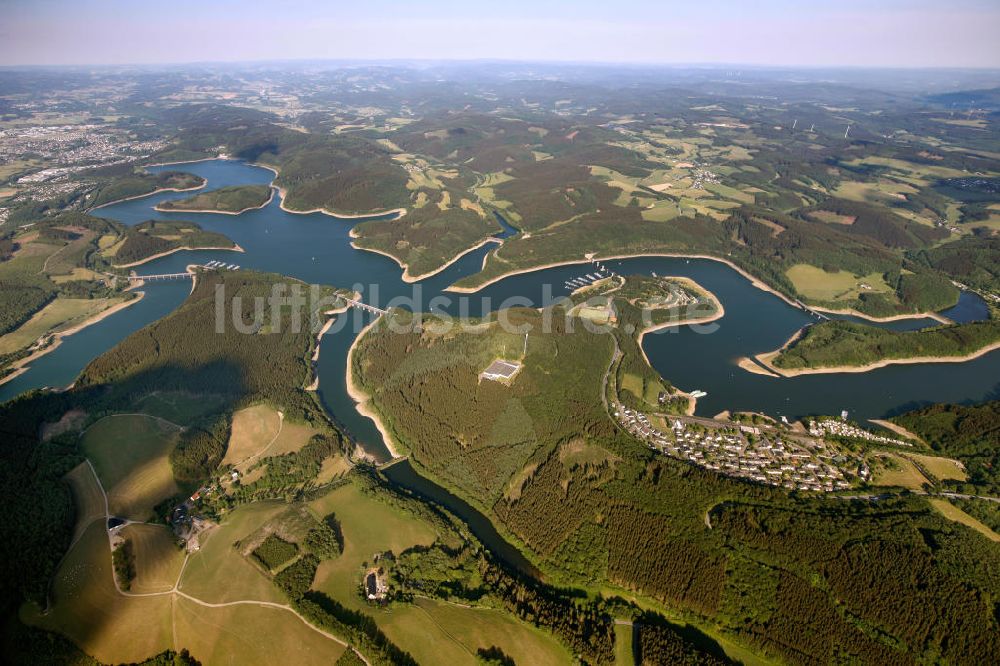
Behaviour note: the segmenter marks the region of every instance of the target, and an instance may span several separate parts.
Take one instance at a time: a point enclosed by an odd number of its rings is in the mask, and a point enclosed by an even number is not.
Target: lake
[[[1000,395],[1000,351],[969,362],[891,366],[866,373],[810,375],[784,379],[752,374],[735,366],[737,358],[775,349],[814,318],[774,295],[753,287],[748,280],[721,262],[699,259],[642,257],[604,262],[622,275],[639,273],[690,277],[715,294],[725,306],[725,317],[708,326],[667,328],[645,336],[644,347],[652,365],[673,384],[685,390],[703,390],[708,395],[698,400],[697,414],[710,416],[724,410],[750,410],[792,418],[813,414],[837,414],[846,409],[855,420],[885,417],[927,403],[980,401]],[[382,307],[410,298],[413,307],[478,316],[505,303],[540,306],[565,293],[564,281],[593,271],[588,265],[569,265],[511,276],[468,296],[443,291],[447,286],[481,268],[484,256],[495,249],[493,242],[468,253],[445,270],[416,284],[403,283],[399,266],[389,257],[351,248],[349,231],[357,221],[318,213],[300,215],[281,210],[276,196],[267,207],[238,215],[156,212],[152,208],[162,200],[184,198],[191,194],[170,192],[119,203],[93,212],[132,225],[148,219],[184,219],[229,236],[247,251],[243,254],[215,251],[184,251],[137,267],[139,274],[179,272],[188,264],[216,259],[254,269],[280,273],[309,282],[358,289],[364,301]],[[66,339],[59,348],[36,362],[18,378],[0,387],[0,401],[32,388],[66,386],[93,359],[129,334],[169,313],[182,302],[190,287],[189,283],[148,283],[144,300]],[[388,455],[371,420],[358,414],[345,386],[346,352],[367,315],[354,310],[342,316],[358,320],[324,335],[318,369],[320,398],[332,415],[372,454],[383,460]],[[189,171],[208,179],[207,190],[230,185],[271,183],[273,172],[239,161],[215,160],[151,168]],[[945,314],[961,322],[986,317],[986,305],[973,294],[963,294],[960,303]],[[908,330],[933,323],[927,320],[906,320],[885,325]],[[505,223],[498,236],[517,232]]]

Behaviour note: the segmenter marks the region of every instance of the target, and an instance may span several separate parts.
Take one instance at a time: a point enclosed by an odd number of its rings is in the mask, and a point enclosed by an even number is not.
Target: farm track
[[[236,606],[247,605],[277,609],[291,613],[310,629],[331,640],[353,651],[367,666],[371,666],[369,660],[359,651],[343,639],[316,626],[310,622],[294,608],[290,605],[258,600],[239,600],[217,603],[208,602],[193,596],[179,589],[182,577],[190,557],[189,552],[185,558],[173,587],[169,590],[160,592],[136,593],[127,592],[122,590],[112,568],[112,578],[117,592],[123,597],[148,597],[163,596],[180,597],[206,608],[222,608]],[[90,460],[87,458],[87,463],[101,492],[104,501],[105,509],[104,521],[105,529],[110,516],[107,494]],[[109,556],[112,549],[112,543],[111,532],[106,530],[109,543]],[[175,609],[172,604],[172,626],[173,624],[173,613]],[[176,649],[177,644],[175,635],[174,645]],[[75,541],[69,548],[75,546]]]

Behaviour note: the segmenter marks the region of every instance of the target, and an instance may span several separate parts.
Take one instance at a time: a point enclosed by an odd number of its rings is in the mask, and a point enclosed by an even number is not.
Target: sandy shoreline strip
[[[907,439],[910,439],[926,445],[926,443],[918,436],[907,429],[891,421],[879,419],[869,419],[869,422],[889,430]]]
[[[884,323],[912,319],[922,319],[927,318],[935,320],[942,324],[955,324],[953,321],[936,312],[914,313],[893,315],[885,317],[878,317],[865,314],[853,309],[834,309],[815,306],[809,306],[812,310],[826,314],[845,315],[851,316],[879,323]]]
[[[692,279],[680,276],[661,276],[667,279],[677,281],[700,294],[706,295],[716,309],[713,314],[689,319],[680,319],[676,321],[669,321],[648,326],[639,331],[636,337],[636,341],[647,365],[652,366],[643,347],[643,340],[646,334],[667,328],[685,326],[690,326],[709,323],[725,317],[724,307],[715,294],[703,287]]]
[[[778,350],[757,355],[755,358],[769,369],[783,377],[790,377],[815,374],[852,373],[861,373],[893,365],[926,364],[933,363],[960,363],[976,359],[1000,348],[1000,341],[993,343],[973,352],[962,356],[927,356],[892,359],[887,359],[860,366],[832,366],[816,368],[789,369],[779,368],[773,365],[772,361],[778,354],[796,340],[802,332],[801,329]]]
[[[737,360],[737,366],[746,371],[751,373],[769,377],[778,377],[780,376],[762,367],[751,358],[747,357],[742,357]]]
[[[364,247],[359,245],[352,240],[351,247],[358,250],[375,253],[389,258],[396,262],[403,271],[401,278],[405,283],[415,283],[435,275],[442,272],[451,266],[467,254],[481,248],[490,243],[501,243],[500,239],[490,237],[483,240],[474,246],[460,252],[448,261],[437,268],[425,273],[415,276],[411,275],[409,266],[397,257],[385,251],[379,249]],[[353,238],[360,238],[352,228],[350,235]]]
[[[204,188],[208,183],[207,179],[203,179],[202,184],[188,188],[161,188],[148,193],[127,197],[109,202],[93,207],[86,209],[87,213],[96,210],[124,202],[148,197],[165,192],[172,192],[179,193],[199,190]]]
[[[384,211],[370,213],[356,214],[339,213],[322,207],[319,207],[308,210],[297,210],[286,207],[285,202],[287,194],[287,189],[276,186],[279,194],[281,210],[289,213],[306,215],[316,213],[321,213],[335,218],[349,220],[353,219],[362,220],[381,217],[392,214],[397,214],[397,219],[405,216],[407,209],[403,208],[391,209]],[[263,167],[269,169],[278,173],[271,167]]]
[[[231,160],[235,159],[223,154],[191,160],[163,162],[140,165],[145,168],[149,167],[170,166],[184,164],[190,164],[208,161],[221,160]]]
[[[252,210],[259,210],[268,206],[274,199],[276,188],[272,185],[270,188],[270,194],[267,200],[263,203],[257,206],[251,206],[238,211],[227,211],[207,209],[183,209],[161,208],[161,203],[153,207],[155,211],[166,213],[185,213],[208,214],[239,215]]]
[[[322,337],[327,333],[334,323],[337,315],[344,313],[348,310],[349,306],[346,302],[342,307],[322,312],[328,317],[321,328],[318,332],[316,338],[316,344],[311,359],[311,370],[313,374],[313,380],[305,390],[310,391],[316,391],[319,387],[319,378],[316,369],[316,365],[319,359]],[[351,297],[355,300],[360,300],[360,294],[355,291]]]
[[[728,259],[706,254],[695,254],[660,252],[635,252],[637,253],[606,256],[592,255],[595,260],[602,261],[621,260],[648,257],[656,257],[711,260],[725,264],[745,278],[755,287],[778,297],[796,309],[802,310],[802,306],[793,299],[769,286]],[[490,285],[512,276],[529,273],[562,266],[591,263],[592,259],[585,258],[572,260],[559,261],[527,268],[509,270],[474,287],[463,287],[449,286],[444,290],[458,293],[474,293]],[[865,314],[852,309],[836,310],[804,304],[811,310],[824,313],[849,315],[875,322],[888,322],[906,319],[932,318],[942,323],[954,323],[936,312],[904,314],[881,318]],[[484,270],[486,261],[484,256]]]
[[[234,245],[229,247],[214,246],[204,247],[197,247],[183,246],[159,253],[138,261],[125,264],[113,264],[112,267],[118,269],[135,267],[166,256],[182,251],[223,251],[246,252],[242,247],[234,243]]]
[[[348,394],[355,402],[358,413],[373,420],[382,437],[383,442],[390,455],[394,459],[401,457],[380,415],[369,404],[371,396],[365,393],[354,381],[352,366],[354,353],[359,342],[380,319],[376,318],[362,330],[353,342],[347,354],[346,373],[346,385]]]
[[[706,295],[713,304],[716,310],[713,314],[705,316],[660,323],[646,327],[637,333],[636,341],[645,362],[652,369],[652,365],[643,346],[643,340],[646,334],[662,329],[683,326],[690,326],[709,323],[725,317],[725,309],[714,293],[703,287],[695,281],[689,278],[681,276],[661,276],[671,280],[681,282],[698,293]],[[686,412],[687,416],[693,416],[696,410],[697,398],[685,391],[677,389],[679,395],[685,396],[689,402]]]
[[[9,367],[14,371],[0,379],[0,385],[9,382],[29,369],[31,363],[51,352],[60,346],[64,338],[68,337],[140,301],[145,296],[145,292],[138,290],[136,297],[114,305],[67,329],[52,334],[52,342],[44,348],[36,351],[26,357],[14,362]]]

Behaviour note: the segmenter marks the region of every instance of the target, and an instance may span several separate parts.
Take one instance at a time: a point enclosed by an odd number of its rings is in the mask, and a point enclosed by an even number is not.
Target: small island
[[[136,266],[177,251],[188,250],[222,250],[243,252],[242,248],[223,234],[204,230],[197,224],[186,221],[164,221],[150,220],[125,229],[118,241],[103,252],[104,256],[113,262],[115,268],[126,268]]]
[[[779,350],[757,356],[758,361],[771,370],[783,376],[818,373],[847,372],[863,372],[894,364],[912,363],[957,362],[973,359],[1000,347],[1000,321],[993,319],[986,321],[940,326],[911,331],[899,331],[847,321],[827,321],[809,326],[798,333]]]
[[[262,208],[271,200],[273,192],[269,185],[247,185],[243,186],[231,186],[205,192],[184,199],[165,201],[156,205],[155,210],[162,212],[184,212],[217,213],[237,215],[247,211]]]

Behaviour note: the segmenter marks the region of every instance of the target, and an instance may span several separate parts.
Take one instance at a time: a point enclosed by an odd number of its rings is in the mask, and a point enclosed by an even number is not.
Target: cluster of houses
[[[718,176],[712,172],[702,168],[696,168],[693,172],[693,181],[690,189],[695,190],[703,190],[706,183],[718,183],[719,181]]]
[[[957,234],[961,233],[961,229],[954,225],[949,224],[947,220],[941,219],[934,222],[936,227],[947,229],[949,232]]]
[[[875,443],[896,446],[902,446],[911,447],[912,443],[899,439],[876,434],[845,421],[833,419],[811,420],[808,425],[809,434],[815,437],[833,436],[860,439]]]
[[[760,428],[736,424],[725,428],[690,427],[680,418],[675,419],[669,432],[665,433],[652,425],[645,414],[618,404],[614,406],[614,413],[622,427],[657,451],[725,475],[788,489],[825,492],[845,490],[851,487],[843,471],[849,467],[864,479],[870,474],[864,463],[829,450],[822,441],[788,439],[776,434],[763,435]]]
[[[681,287],[680,285],[665,278],[660,278],[657,285],[666,293],[648,299],[642,305],[659,307],[664,308],[675,308],[698,304],[701,300],[698,296]]]

